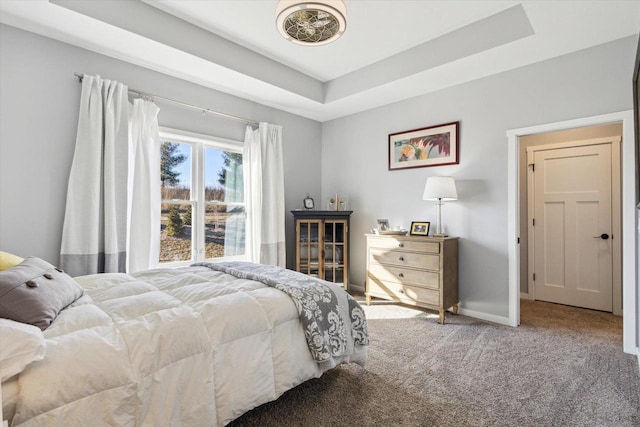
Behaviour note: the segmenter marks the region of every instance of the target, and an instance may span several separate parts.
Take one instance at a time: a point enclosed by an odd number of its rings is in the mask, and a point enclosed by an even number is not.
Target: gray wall
[[[287,219],[288,265],[292,265],[293,224],[289,210],[301,207],[304,196],[308,192],[317,197],[320,193],[321,124],[317,122],[235,97],[140,67],[7,26],[0,26],[0,249],[24,256],[36,256],[58,264],[68,176],[74,149],[81,86],[72,73],[99,74],[104,77],[124,82],[130,87],[219,111],[283,126],[285,181]],[[157,102],[160,108],[159,123],[164,126],[238,140],[243,140],[245,125],[235,121],[205,116],[196,111]]]
[[[427,176],[452,176],[456,179],[459,200],[444,204],[444,220],[448,234],[460,237],[459,266],[459,280],[461,308],[508,318],[507,170],[506,130],[632,109],[631,81],[636,40],[634,36],[568,55],[329,122],[323,125],[322,146],[322,185],[323,197],[336,193],[348,196],[352,215],[351,283],[363,287],[365,276],[364,232],[375,226],[375,218],[388,218],[391,225],[401,224],[407,228],[412,220],[430,220],[435,224],[435,204],[420,199]],[[388,134],[460,120],[460,165],[388,171]]]
[[[435,223],[435,204],[420,199],[427,176],[450,175],[457,179],[459,200],[445,204],[444,218],[448,234],[460,236],[460,298],[465,309],[507,317],[507,185],[506,130],[624,110],[632,108],[631,83],[636,37],[631,37],[558,58],[322,124],[296,116],[0,24],[0,249],[24,256],[35,255],[57,264],[68,175],[74,149],[80,86],[72,74],[77,71],[123,81],[131,87],[248,118],[266,121],[284,126],[286,211],[300,207],[305,194],[310,193],[322,207],[329,195],[337,193],[349,197],[349,207],[355,211],[352,218],[351,283],[363,287],[365,274],[364,233],[375,225],[376,218],[388,218],[392,226],[399,224],[408,227],[412,220],[430,220]],[[387,137],[390,133],[460,120],[460,165],[392,171],[387,170]],[[242,140],[244,125],[160,103],[160,125]],[[292,220],[287,213],[288,266],[292,266]]]

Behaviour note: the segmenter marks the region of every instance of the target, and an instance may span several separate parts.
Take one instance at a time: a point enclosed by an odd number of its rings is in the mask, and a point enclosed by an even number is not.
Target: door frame
[[[638,296],[636,267],[637,261],[637,241],[635,196],[636,198],[634,124],[633,109],[619,112],[510,130],[506,131],[507,139],[507,219],[508,259],[509,325],[516,326],[520,323],[520,289],[519,228],[520,224],[519,213],[519,190],[518,161],[520,152],[519,137],[527,135],[612,123],[622,123],[621,171],[622,197],[621,203],[622,217],[622,230],[627,230],[622,236],[622,263],[623,323],[623,352],[637,355],[638,341],[637,336]]]
[[[531,146],[526,149],[527,161],[529,165],[529,154],[534,155],[536,151],[547,151],[551,150],[609,144],[611,145],[611,233],[613,237],[611,242],[612,258],[612,312],[616,315],[622,316],[622,301],[621,258],[622,244],[620,199],[621,193],[621,161],[620,154],[621,138],[617,136],[577,140],[573,141]],[[535,270],[533,266],[535,256],[534,245],[534,228],[531,221],[535,207],[534,203],[533,180],[534,171],[528,170],[527,175],[527,183],[528,211],[527,216],[528,222],[527,226],[528,236],[528,271],[531,272]],[[535,285],[532,274],[528,274],[527,281],[529,298],[535,300]]]

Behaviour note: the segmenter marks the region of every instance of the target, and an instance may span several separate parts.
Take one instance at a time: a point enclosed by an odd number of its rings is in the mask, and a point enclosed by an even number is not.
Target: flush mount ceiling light
[[[327,44],[339,38],[344,32],[346,28],[346,6],[342,0],[319,0],[315,1],[293,0],[279,0],[276,11],[276,24],[279,31],[284,37],[294,43],[309,46],[313,45],[317,46]]]

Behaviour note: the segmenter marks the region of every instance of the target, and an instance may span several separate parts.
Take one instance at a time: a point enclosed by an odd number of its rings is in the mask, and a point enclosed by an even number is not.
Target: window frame
[[[227,205],[244,206],[246,219],[246,205],[248,198],[244,193],[244,203],[235,202],[227,203],[222,203],[215,201],[205,201],[205,150],[209,148],[218,150],[243,154],[244,142],[220,137],[165,127],[159,127],[159,135],[160,143],[171,142],[191,145],[191,188],[189,200],[172,199],[172,200],[161,199],[161,204],[191,205],[192,225],[191,251],[192,259],[185,261],[158,262],[158,266],[169,268],[187,266],[195,262],[210,261],[241,261],[246,260],[246,246],[244,255],[227,256],[212,258],[205,258],[205,211],[207,205]]]

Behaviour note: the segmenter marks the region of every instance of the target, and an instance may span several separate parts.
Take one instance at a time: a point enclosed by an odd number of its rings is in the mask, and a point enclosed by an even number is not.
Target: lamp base
[[[447,237],[449,236],[445,234],[435,233],[434,232],[433,237]]]

